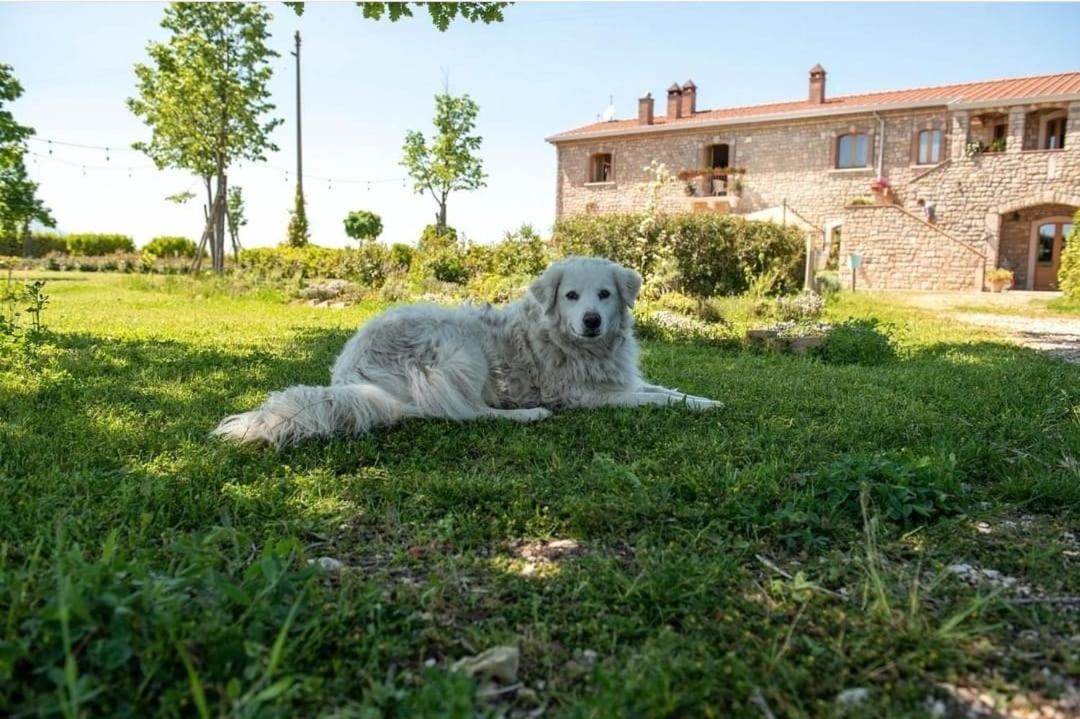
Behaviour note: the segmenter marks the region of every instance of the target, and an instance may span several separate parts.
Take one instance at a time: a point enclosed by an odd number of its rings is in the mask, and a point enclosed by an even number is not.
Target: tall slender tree
[[[132,146],[145,152],[159,168],[171,167],[191,171],[207,183],[208,213],[203,242],[209,243],[214,271],[221,273],[224,265],[227,203],[227,171],[236,160],[263,161],[267,152],[278,150],[269,138],[272,130],[283,121],[272,116],[275,107],[270,101],[269,82],[272,76],[271,59],[280,55],[268,46],[270,13],[263,5],[227,2],[223,3],[173,3],[167,7],[161,25],[171,33],[165,42],[152,42],[148,47],[149,63],[135,65],[138,96],[128,100],[129,108],[149,126],[152,132],[150,140],[137,142]]]
[[[413,130],[407,133],[403,149],[404,157],[401,163],[408,171],[413,180],[414,190],[417,194],[429,193],[437,204],[436,226],[440,234],[447,229],[447,204],[451,191],[474,190],[486,185],[481,161],[477,154],[483,139],[474,133],[478,107],[468,95],[456,96],[444,92],[435,97],[436,107],[434,119],[435,133],[429,142],[420,131]]]
[[[413,16],[413,7],[426,9],[433,24],[441,31],[447,30],[451,22],[459,17],[470,22],[482,22],[486,24],[503,21],[503,10],[513,3],[507,2],[356,2],[362,11],[363,17],[368,19],[379,20],[386,16],[392,23],[404,18]],[[298,15],[302,15],[304,10],[304,2],[285,2]]]

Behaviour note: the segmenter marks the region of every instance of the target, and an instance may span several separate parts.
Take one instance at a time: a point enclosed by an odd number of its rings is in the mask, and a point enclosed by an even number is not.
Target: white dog
[[[605,259],[574,257],[552,264],[529,288],[526,296],[501,310],[489,306],[450,308],[427,305],[405,306],[388,311],[367,322],[347,343],[333,366],[331,387],[295,386],[272,394],[259,409],[225,418],[213,433],[240,442],[266,441],[279,447],[311,437],[325,437],[339,432],[358,433],[408,417],[444,418],[459,421],[494,417],[529,423],[549,417],[553,408],[684,404],[695,411],[715,408],[721,403],[646,383],[640,373],[630,311],[642,283],[639,274]]]

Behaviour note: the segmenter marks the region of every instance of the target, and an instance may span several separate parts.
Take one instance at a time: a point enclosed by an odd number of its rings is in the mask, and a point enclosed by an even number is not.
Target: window
[[[923,165],[928,164],[936,164],[941,161],[942,149],[942,134],[941,130],[923,130],[918,133],[917,142],[917,164]]]
[[[1036,250],[1036,260],[1039,264],[1048,265],[1052,263],[1053,255],[1053,249],[1057,228],[1056,224],[1045,224],[1039,227],[1038,238]]]
[[[613,166],[611,153],[599,153],[591,156],[589,171],[589,182],[594,183],[604,183],[613,181]]]
[[[729,166],[729,147],[727,144],[711,145],[708,153],[709,167],[714,168],[725,168]]]
[[[1065,141],[1065,128],[1066,122],[1064,116],[1046,121],[1046,125],[1043,149],[1060,149],[1064,147]]]
[[[836,166],[838,169],[861,168],[868,166],[869,137],[865,134],[849,134],[838,137],[837,142]]]
[[[994,125],[993,138],[994,141],[1005,141],[1007,138],[1007,123],[998,123]]]

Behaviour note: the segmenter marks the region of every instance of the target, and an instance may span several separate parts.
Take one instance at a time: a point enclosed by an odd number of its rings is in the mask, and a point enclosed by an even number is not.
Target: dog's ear
[[[635,271],[631,269],[619,266],[615,269],[616,279],[616,284],[620,298],[627,307],[633,307],[636,300],[642,284],[642,280],[639,274]]]
[[[531,284],[528,290],[528,294],[543,308],[546,314],[550,315],[554,313],[557,302],[559,287],[561,281],[562,271],[561,267],[553,264],[546,269],[544,273]]]

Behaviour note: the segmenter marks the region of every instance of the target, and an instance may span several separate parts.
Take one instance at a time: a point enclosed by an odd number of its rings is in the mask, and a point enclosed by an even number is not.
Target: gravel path
[[[1064,318],[1044,318],[960,312],[953,315],[959,320],[966,323],[995,328],[1006,332],[1021,345],[1049,353],[1074,363],[1080,363],[1080,319]]]

